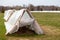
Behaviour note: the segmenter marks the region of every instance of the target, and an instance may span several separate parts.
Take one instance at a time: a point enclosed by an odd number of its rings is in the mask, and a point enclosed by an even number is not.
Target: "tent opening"
[[[28,26],[29,26],[31,25],[27,25],[27,26],[19,27],[18,31],[15,33],[20,34],[30,34],[28,35],[32,34],[35,34],[35,32],[27,27]]]

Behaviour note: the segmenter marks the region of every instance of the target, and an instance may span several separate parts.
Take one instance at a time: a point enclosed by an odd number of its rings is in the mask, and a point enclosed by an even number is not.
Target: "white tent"
[[[10,34],[14,33],[18,31],[19,27],[21,27],[29,25],[31,26],[29,27],[28,28],[34,31],[38,34],[43,34],[43,32],[36,20],[34,19],[30,12],[26,9],[20,9],[22,10],[12,11],[14,10],[6,11],[4,15],[4,20],[5,18],[6,22],[4,22],[6,30],[6,35],[9,33]]]

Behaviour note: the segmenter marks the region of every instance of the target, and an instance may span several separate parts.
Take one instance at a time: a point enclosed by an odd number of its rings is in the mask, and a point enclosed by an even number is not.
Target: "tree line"
[[[41,6],[35,6],[31,4],[27,6],[23,5],[25,6],[11,6],[13,7],[7,6],[0,6],[0,12],[4,12],[5,10],[16,9],[14,10],[19,10],[23,8],[25,8],[31,11],[60,11],[60,7],[56,6],[51,5],[53,6],[45,6],[39,5]]]

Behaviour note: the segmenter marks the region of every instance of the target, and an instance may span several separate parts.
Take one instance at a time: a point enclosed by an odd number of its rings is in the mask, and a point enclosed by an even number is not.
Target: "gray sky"
[[[51,5],[60,6],[60,0],[0,0],[0,5],[7,6],[12,6],[21,5],[26,4],[24,5],[32,4],[36,6],[39,5],[48,5],[46,6]]]

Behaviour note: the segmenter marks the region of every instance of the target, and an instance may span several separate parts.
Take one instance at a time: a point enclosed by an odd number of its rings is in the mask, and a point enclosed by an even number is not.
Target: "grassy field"
[[[5,30],[6,32],[4,24],[3,13],[0,13],[0,40],[60,40],[60,14],[58,13],[33,13],[33,15],[40,25],[43,30],[45,34],[46,35],[40,35],[34,34],[30,35],[26,34],[22,35],[18,34],[14,34],[7,36],[5,36]]]
[[[54,26],[58,28],[60,28],[60,13],[37,13],[39,14],[35,13],[33,15],[37,21],[38,21],[40,25],[43,25]]]

